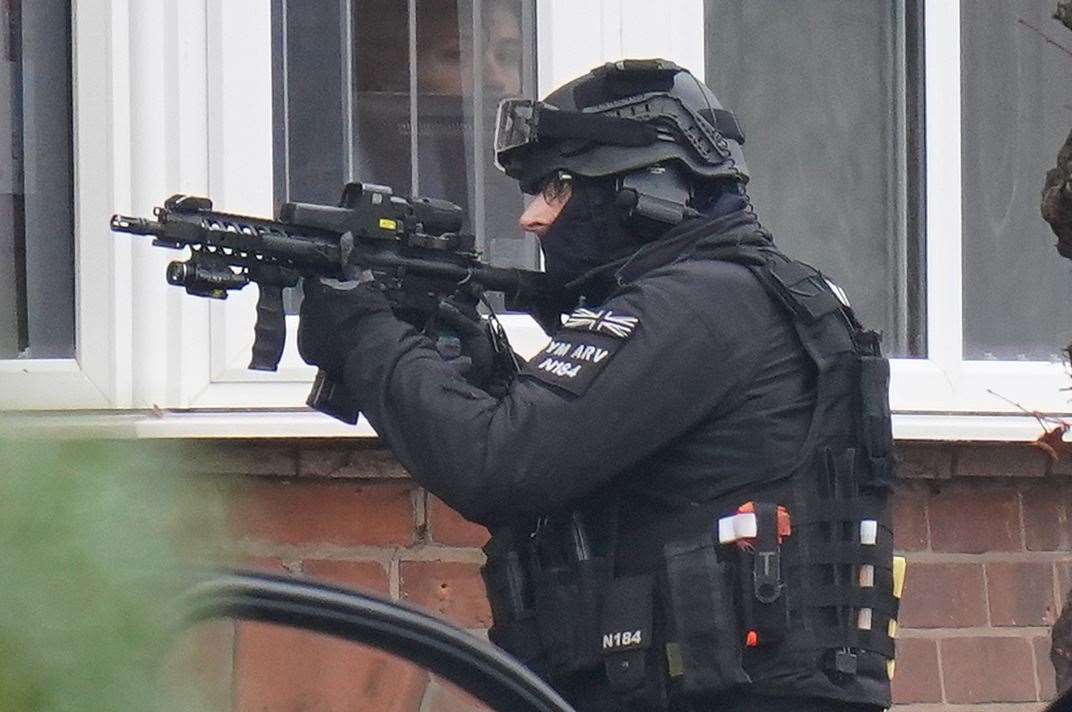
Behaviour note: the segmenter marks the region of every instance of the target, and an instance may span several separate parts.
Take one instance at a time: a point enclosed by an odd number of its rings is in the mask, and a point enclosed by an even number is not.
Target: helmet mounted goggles
[[[677,97],[662,92],[646,94],[591,107],[581,111],[561,110],[550,104],[526,98],[510,98],[500,101],[497,112],[494,146],[496,167],[510,174],[503,159],[520,149],[567,140],[623,147],[646,147],[661,141],[686,142],[701,160],[714,164],[721,162],[728,154],[727,137],[742,145],[745,138],[733,113],[718,108],[695,113]]]

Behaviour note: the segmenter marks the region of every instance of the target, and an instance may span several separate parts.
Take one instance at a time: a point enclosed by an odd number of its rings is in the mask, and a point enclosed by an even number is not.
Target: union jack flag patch
[[[628,339],[639,323],[638,317],[616,314],[610,309],[594,310],[578,308],[569,316],[564,324],[563,328],[606,334],[621,339]]]

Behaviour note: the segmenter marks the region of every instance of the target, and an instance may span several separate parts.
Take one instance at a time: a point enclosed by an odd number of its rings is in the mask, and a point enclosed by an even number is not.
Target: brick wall
[[[902,611],[894,692],[898,711],[915,712],[934,710],[1036,710],[1054,694],[1054,672],[1048,658],[1049,630],[1064,594],[1072,585],[1072,467],[1062,463],[1052,467],[1042,452],[1021,446],[956,446],[901,443],[907,483],[895,500],[896,544],[910,562]],[[305,442],[185,444],[186,460],[195,470],[217,479],[229,493],[229,520],[244,560],[261,569],[335,582],[418,604],[480,635],[491,619],[478,572],[487,531],[465,522],[441,502],[414,485],[391,457],[371,444]],[[407,665],[353,646],[255,624],[220,624],[201,629],[185,644],[197,653],[197,667],[206,675],[213,700],[235,710],[460,710],[477,708],[472,701]]]

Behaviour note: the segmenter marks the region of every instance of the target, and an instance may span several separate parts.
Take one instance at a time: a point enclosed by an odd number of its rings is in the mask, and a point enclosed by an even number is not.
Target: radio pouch
[[[894,450],[889,402],[889,387],[890,371],[889,362],[880,356],[862,355],[860,359],[860,377],[862,438],[869,465],[869,472],[862,483],[868,486],[882,488],[888,491],[894,487],[897,481],[896,460]],[[873,349],[878,352],[878,335],[872,335]]]
[[[619,695],[627,698],[644,690],[648,672],[647,651],[652,645],[654,578],[651,574],[616,579],[611,582],[604,601],[601,631],[601,642],[605,671],[612,690]]]
[[[667,658],[669,675],[675,686],[688,696],[715,695],[751,681],[742,666],[742,639],[735,602],[732,564],[718,561],[716,546],[710,533],[696,539],[665,544],[664,551],[673,640],[667,643]]]

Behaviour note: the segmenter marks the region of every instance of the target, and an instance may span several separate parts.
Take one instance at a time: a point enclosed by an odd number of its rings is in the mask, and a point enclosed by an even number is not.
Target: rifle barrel
[[[115,214],[111,220],[111,227],[112,231],[140,235],[149,235],[158,236],[163,233],[163,225],[155,220],[150,220],[142,218],[121,215]]]

